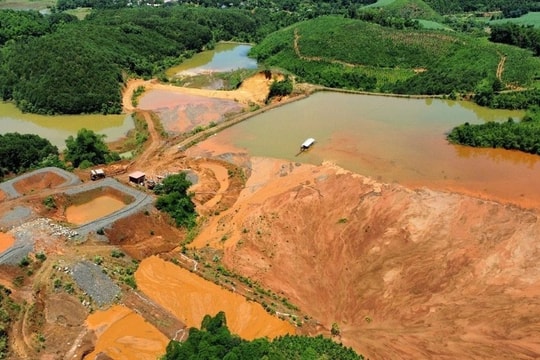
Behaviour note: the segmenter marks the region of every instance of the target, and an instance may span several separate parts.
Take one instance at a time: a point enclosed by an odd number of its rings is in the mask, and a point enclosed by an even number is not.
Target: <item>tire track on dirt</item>
[[[507,59],[507,56],[503,54],[499,53],[499,54],[501,57],[501,58],[497,66],[496,74],[496,78],[501,81],[502,81],[502,75],[504,71],[506,59]]]

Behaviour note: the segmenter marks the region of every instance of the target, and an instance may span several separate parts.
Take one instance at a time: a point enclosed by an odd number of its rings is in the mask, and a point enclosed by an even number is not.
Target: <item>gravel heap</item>
[[[2,253],[0,253],[0,264],[18,264],[25,256],[34,251],[34,243],[36,239],[47,239],[52,237],[59,238],[71,238],[78,235],[76,231],[55,223],[51,220],[46,218],[40,218],[24,223],[12,229],[9,233],[14,237],[14,245]]]
[[[80,261],[73,267],[72,274],[73,278],[80,288],[91,297],[94,302],[100,307],[104,305],[112,303],[120,293],[120,288],[105,274],[103,272],[101,267],[89,261]]]

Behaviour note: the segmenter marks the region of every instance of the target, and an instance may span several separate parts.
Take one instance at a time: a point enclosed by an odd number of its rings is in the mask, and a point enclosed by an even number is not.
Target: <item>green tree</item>
[[[201,329],[191,328],[186,342],[171,341],[168,345],[162,360],[196,359],[205,360],[223,359],[228,360],[252,360],[257,359],[279,360],[300,359],[304,360],[321,359],[357,360],[364,359],[352,350],[334,342],[330,339],[321,337],[293,336],[288,335],[277,338],[271,341],[266,338],[261,338],[250,341],[246,341],[231,333],[227,327],[224,313],[220,312],[214,317],[206,315],[202,322]]]
[[[0,136],[0,170],[2,169],[6,172],[20,173],[34,167],[40,167],[41,162],[46,165],[51,161],[58,156],[58,149],[50,143],[50,141],[33,134],[6,133]]]
[[[117,153],[111,153],[104,141],[106,136],[102,134],[97,134],[91,130],[82,127],[78,132],[76,137],[70,136],[66,139],[66,149],[64,152],[65,160],[71,162],[74,167],[79,167],[84,162],[89,162],[94,165],[106,163],[120,159]]]
[[[195,210],[195,206],[191,199],[192,195],[188,193],[188,189],[191,185],[191,183],[186,177],[186,172],[167,176],[160,185],[156,186],[154,190],[159,196],[156,202],[156,208],[168,213],[174,219],[177,226],[191,228],[195,225],[196,214]]]
[[[278,81],[275,80],[271,83],[268,97],[269,99],[275,96],[284,96],[288,95],[292,92],[293,88],[293,84],[291,79],[287,76],[285,79]]]

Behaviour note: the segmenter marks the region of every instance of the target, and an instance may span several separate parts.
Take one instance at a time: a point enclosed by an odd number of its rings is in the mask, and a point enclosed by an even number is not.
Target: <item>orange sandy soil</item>
[[[44,189],[48,189],[53,188],[65,182],[67,180],[53,172],[47,172],[34,175],[19,181],[14,184],[14,188],[21,194],[27,194],[31,192],[35,192]]]
[[[6,197],[5,193],[4,192],[0,190],[0,201],[3,201]]]
[[[14,239],[12,235],[6,233],[0,232],[0,253],[6,250],[12,246],[14,242]]]
[[[263,73],[260,73],[243,81],[239,89],[230,91],[199,89],[175,86],[166,84],[162,84],[154,80],[149,80],[135,79],[128,82],[124,91],[123,99],[124,109],[127,112],[134,111],[135,109],[132,104],[132,96],[134,91],[140,86],[145,87],[146,91],[153,90],[163,90],[176,93],[191,95],[203,96],[209,98],[216,98],[227,99],[236,101],[246,107],[250,104],[256,104],[263,105],[267,99],[269,85],[274,79],[266,79]]]
[[[341,342],[370,358],[434,358],[443,359],[466,358],[502,358],[527,359],[540,357],[540,267],[537,260],[540,249],[536,240],[540,231],[537,212],[461,195],[423,190],[413,191],[397,185],[383,184],[328,164],[318,166],[298,165],[278,160],[252,158],[252,174],[234,207],[211,219],[192,246],[221,248],[226,252],[223,261],[232,270],[259,281],[276,292],[282,293],[305,312],[321,322],[328,332],[334,321],[341,327]]]
[[[84,357],[84,359],[92,360],[97,358],[100,354],[108,356],[110,358],[120,360],[143,359],[153,360],[158,358],[165,353],[165,349],[169,341],[169,339],[150,324],[145,321],[141,316],[125,306],[117,305],[103,311],[98,311],[90,315],[86,321],[89,329],[94,331],[98,339],[96,343],[94,351]]]
[[[174,314],[189,327],[199,327],[204,316],[208,314],[214,315],[223,310],[227,317],[227,324],[231,332],[249,340],[261,337],[273,338],[280,335],[291,334],[295,332],[294,327],[289,323],[267,313],[260,304],[249,301],[244,297],[205,280],[189,271],[157,257],[153,256],[142,261],[135,275],[138,287],[142,291],[150,298]]]

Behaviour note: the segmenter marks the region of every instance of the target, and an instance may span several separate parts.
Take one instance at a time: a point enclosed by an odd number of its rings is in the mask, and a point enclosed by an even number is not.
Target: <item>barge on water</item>
[[[313,138],[307,138],[302,144],[300,148],[300,152],[306,151],[307,150],[315,143],[315,139]]]

